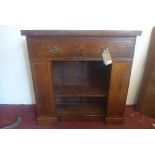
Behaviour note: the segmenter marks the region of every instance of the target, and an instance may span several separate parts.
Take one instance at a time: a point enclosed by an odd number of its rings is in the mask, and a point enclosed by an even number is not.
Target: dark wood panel
[[[155,28],[153,28],[151,37],[150,42],[148,53],[146,61],[146,65],[145,66],[143,78],[139,95],[137,107],[137,111],[143,114],[153,117],[155,117]]]
[[[56,100],[56,111],[58,118],[58,120],[69,121],[104,121],[105,117],[105,113],[107,104],[107,102],[106,98],[100,97],[62,97],[57,97]]]
[[[78,36],[76,37],[81,36],[87,36],[91,37],[92,36],[96,36],[100,37],[102,36],[106,37],[104,36],[117,37],[136,37],[137,35],[141,35],[142,32],[140,31],[123,30],[22,30],[21,33],[21,35],[32,36],[30,37],[35,36],[35,37],[42,36]]]
[[[69,122],[67,121],[74,122],[104,122],[105,120],[105,115],[62,115],[58,116],[58,121],[64,121]]]
[[[55,105],[53,95],[53,84],[51,78],[52,78],[51,73],[51,64],[49,63],[32,63],[33,83],[34,82],[35,93],[37,105],[37,108],[38,116],[52,116],[50,115],[55,114]]]
[[[52,61],[60,61],[58,62],[65,61],[75,61],[73,62],[78,61],[87,61],[91,62],[92,61],[97,61],[95,62],[100,61],[104,62],[103,61],[103,58],[102,57],[98,58],[94,57],[90,58],[92,57],[71,57],[73,58],[69,57],[59,58],[61,57],[57,58],[30,58],[31,62],[38,62],[42,61],[40,62],[45,61],[43,62],[47,61],[45,62],[49,61],[47,62]],[[113,59],[113,62],[123,62],[126,61],[124,62],[128,61],[131,62],[132,60],[132,58],[117,58]]]
[[[55,87],[55,91],[54,91],[55,96],[65,96],[63,97],[69,96],[67,97],[74,96],[89,96],[94,97],[92,96],[96,97],[94,96],[101,97],[99,96],[104,97],[102,96],[106,97],[107,95],[107,89],[102,87],[92,87],[88,85],[87,86],[82,85],[80,86],[57,86]]]
[[[57,115],[71,115],[69,116],[73,115],[71,116],[84,115],[101,115],[105,116],[105,112],[104,103],[79,103],[75,105],[66,103],[61,104],[57,105],[56,110]]]
[[[53,68],[52,69],[53,73],[54,85],[57,86],[83,86],[81,85],[92,87],[104,87],[104,88],[108,87],[108,85],[110,77],[110,70],[111,66],[105,66],[103,63],[103,61],[53,61],[52,64]]]
[[[55,125],[56,124],[58,119],[56,118],[58,117],[52,116],[38,116],[37,118],[37,122],[42,125]]]
[[[30,53],[31,57],[36,58],[51,58],[56,59],[60,58],[61,59],[66,57],[79,58],[81,57],[86,58],[102,58],[101,49],[104,48],[112,48],[111,55],[114,61],[119,58],[132,58],[134,53],[135,38],[101,38],[97,37],[85,38],[80,37],[78,38],[72,37],[66,38],[64,39],[63,37],[57,38],[48,38],[50,37],[45,38],[39,37],[41,38],[29,38],[27,39],[29,43],[28,46]],[[52,50],[55,46],[56,47],[60,49],[62,51],[53,54]]]
[[[128,89],[129,82],[131,69],[131,62],[124,62],[120,63],[114,63],[112,66],[111,76],[110,80],[110,84],[108,100],[107,119],[109,123],[110,122],[110,118],[113,122],[113,118],[121,118],[123,119],[125,104],[126,104],[126,100]]]

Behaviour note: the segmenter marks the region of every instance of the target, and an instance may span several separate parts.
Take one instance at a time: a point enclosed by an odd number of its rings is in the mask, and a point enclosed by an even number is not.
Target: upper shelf
[[[103,37],[101,36],[107,37],[105,36],[110,37],[135,37],[142,34],[142,31],[125,30],[21,30],[21,35],[32,36],[63,36],[67,37],[72,36],[86,36],[84,37],[90,36],[88,37],[94,36]]]

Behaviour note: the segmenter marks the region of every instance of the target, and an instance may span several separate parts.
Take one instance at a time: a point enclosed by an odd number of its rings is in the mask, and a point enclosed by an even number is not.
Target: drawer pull
[[[51,50],[52,53],[57,53],[61,51],[61,49],[57,47],[53,47]]]
[[[113,48],[101,48],[101,52],[105,52],[106,51],[110,52],[113,51]]]
[[[103,48],[101,49],[103,61],[105,65],[109,65],[112,64],[112,60],[110,52],[110,49],[108,48]]]

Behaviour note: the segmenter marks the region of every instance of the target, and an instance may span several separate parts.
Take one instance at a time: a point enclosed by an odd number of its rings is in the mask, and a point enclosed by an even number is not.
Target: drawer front
[[[38,37],[34,38],[28,38],[28,44],[29,52],[30,57],[35,58],[50,58],[54,59],[69,58],[90,58],[100,59],[102,58],[101,49],[102,48],[112,48],[111,54],[112,58],[112,59],[131,58],[133,57],[134,51],[135,39],[133,38],[112,38],[92,37],[62,37],[58,38],[44,37]]]

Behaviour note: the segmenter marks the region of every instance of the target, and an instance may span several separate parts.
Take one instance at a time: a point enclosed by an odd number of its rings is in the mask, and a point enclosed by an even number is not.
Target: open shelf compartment
[[[105,66],[102,61],[52,61],[54,88],[54,95],[56,107],[56,115],[59,116],[64,116],[68,115],[73,116],[89,116],[87,115],[94,116],[105,116],[105,113],[107,104],[107,100],[109,84],[110,76],[111,66]]]
[[[69,115],[76,116],[81,115],[85,116],[94,115],[98,115],[105,116],[106,106],[106,99],[104,98],[98,98],[92,97],[94,98],[88,97],[74,97],[70,98],[66,97],[61,98],[57,97],[56,100],[56,114],[60,116],[63,115]]]
[[[109,88],[110,70],[111,66],[104,66],[103,62],[101,61],[54,61],[52,62],[53,70],[54,88],[54,92],[55,96],[103,96],[107,96],[108,88]]]

